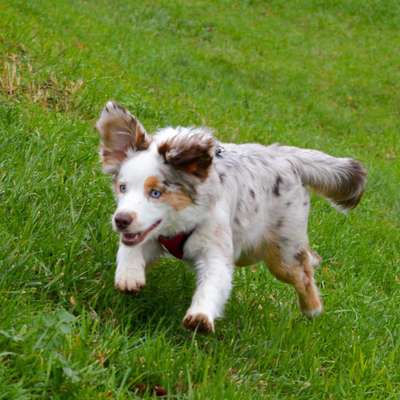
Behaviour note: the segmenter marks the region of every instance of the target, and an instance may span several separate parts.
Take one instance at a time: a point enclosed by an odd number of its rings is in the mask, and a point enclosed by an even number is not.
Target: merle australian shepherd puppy
[[[197,276],[197,285],[192,301],[183,321],[185,327],[207,332],[214,331],[214,321],[222,315],[224,306],[230,294],[235,265],[249,265],[263,260],[273,275],[280,280],[292,285],[296,290],[301,311],[308,317],[315,317],[323,311],[322,303],[314,277],[314,270],[322,258],[308,246],[307,225],[310,203],[309,188],[326,197],[338,210],[346,211],[355,207],[359,202],[365,186],[366,172],[359,162],[349,158],[337,158],[318,151],[278,145],[240,144],[220,143],[207,128],[167,127],[150,136],[138,120],[119,104],[109,101],[103,110],[96,126],[101,138],[100,154],[104,172],[112,175],[117,201],[117,207],[112,219],[113,226],[120,236],[115,283],[116,288],[123,292],[138,292],[145,284],[146,267],[161,256],[169,253],[193,264]]]

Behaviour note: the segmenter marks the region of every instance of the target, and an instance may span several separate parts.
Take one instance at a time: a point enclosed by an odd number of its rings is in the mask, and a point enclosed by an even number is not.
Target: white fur
[[[165,207],[149,200],[145,195],[143,189],[144,183],[147,177],[157,175],[160,161],[153,146],[147,152],[138,152],[134,155],[128,156],[127,161],[122,164],[119,174],[118,182],[127,186],[127,192],[118,194],[118,205],[115,214],[122,212],[135,212],[138,217],[134,230],[140,231],[145,229],[162,217],[165,212]]]
[[[174,128],[168,127],[155,134],[148,149],[144,151],[129,151],[120,166],[117,181],[127,185],[127,192],[118,194],[116,214],[122,212],[135,213],[137,218],[128,229],[132,232],[143,231],[159,219],[163,221],[147,237],[144,242],[132,247],[121,244],[118,252],[115,285],[122,291],[138,291],[145,283],[145,267],[153,260],[165,253],[157,240],[160,235],[173,236],[181,232],[193,231],[184,248],[184,259],[193,265],[197,275],[197,287],[185,318],[205,315],[214,330],[214,320],[222,316],[223,310],[231,290],[234,265],[244,257],[252,262],[261,260],[256,250],[266,242],[273,239],[280,245],[284,264],[289,266],[294,264],[296,255],[301,249],[308,249],[307,225],[310,197],[305,185],[309,185],[323,192],[339,187],[347,177],[350,159],[332,157],[317,151],[274,145],[267,147],[255,144],[236,145],[232,144],[222,144],[223,152],[214,157],[205,180],[184,176],[194,184],[196,193],[194,203],[181,210],[177,210],[167,204],[148,198],[143,188],[146,178],[153,175],[163,179],[163,169],[166,163],[158,151],[160,145],[179,136],[180,140],[192,139],[194,135],[211,135],[209,131],[201,128]],[[312,266],[320,263],[320,257],[308,251],[308,256]],[[322,312],[322,306],[314,310],[307,310],[306,315],[314,316]],[[362,192],[362,185],[349,194],[349,198]],[[102,124],[108,113],[103,111],[98,126]],[[172,149],[169,153],[175,156],[180,149]],[[112,104],[107,107],[112,110]]]

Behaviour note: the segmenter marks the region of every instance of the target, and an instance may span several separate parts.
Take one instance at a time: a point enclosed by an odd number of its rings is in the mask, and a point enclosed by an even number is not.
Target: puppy
[[[307,234],[307,224],[310,205],[310,188],[326,198],[339,210],[346,211],[355,207],[361,199],[366,181],[366,172],[359,162],[349,158],[337,158],[318,151],[278,145],[264,146],[257,144],[220,144],[207,128],[164,128],[151,137],[137,119],[121,106],[111,101],[106,104],[96,125],[101,140],[100,155],[104,172],[112,175],[117,201],[117,208],[112,219],[113,226],[120,236],[115,283],[116,288],[123,292],[138,292],[145,284],[146,266],[167,253],[192,263],[197,275],[197,285],[192,302],[182,322],[186,328],[207,332],[213,332],[215,320],[222,316],[224,306],[230,294],[235,265],[246,265],[264,261],[273,275],[281,281],[291,284],[296,290],[301,311],[308,317],[315,317],[322,312],[323,306],[314,277],[314,269],[320,262],[320,256],[310,249]]]

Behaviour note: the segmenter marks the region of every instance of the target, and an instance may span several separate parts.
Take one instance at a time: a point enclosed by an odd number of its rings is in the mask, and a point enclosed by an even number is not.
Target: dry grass
[[[71,111],[74,107],[74,102],[78,93],[84,85],[83,79],[74,80],[70,80],[58,77],[51,73],[43,77],[41,72],[41,68],[35,66],[30,62],[26,61],[23,56],[15,53],[11,53],[4,56],[1,63],[0,78],[0,91],[12,100],[27,100],[31,102],[39,104],[47,109],[63,112]]]

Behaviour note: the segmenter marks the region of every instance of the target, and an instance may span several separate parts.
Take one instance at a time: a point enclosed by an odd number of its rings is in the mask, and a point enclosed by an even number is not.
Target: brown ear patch
[[[151,139],[147,134],[140,122],[124,108],[116,103],[111,101],[106,104],[96,125],[97,130],[100,134],[101,142],[100,154],[104,171],[110,173],[115,173],[118,169],[120,164],[127,156],[128,150],[136,151],[145,150],[150,146]]]
[[[188,131],[190,132],[188,133],[177,134],[171,138],[160,144],[158,149],[159,153],[164,159],[166,163],[179,170],[189,174],[193,175],[202,180],[207,178],[212,161],[215,148],[215,141],[211,134],[207,133],[197,133]]]
[[[178,211],[179,211],[187,207],[193,203],[192,199],[183,191],[178,189],[176,190],[169,190],[167,186],[161,183],[158,177],[154,176],[149,176],[144,183],[144,193],[146,197],[149,197],[149,194],[152,189],[156,189],[160,191],[162,195],[156,201],[168,204],[173,208]]]

